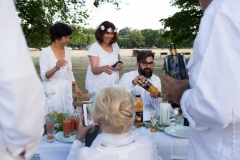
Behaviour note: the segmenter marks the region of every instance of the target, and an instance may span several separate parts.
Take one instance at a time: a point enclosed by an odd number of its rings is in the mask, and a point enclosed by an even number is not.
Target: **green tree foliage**
[[[119,38],[118,42],[117,42],[120,48],[123,48],[121,47],[125,48],[129,48],[131,45],[129,38]]]
[[[48,32],[50,25],[57,21],[61,21],[66,23],[70,25],[78,26],[82,26],[83,24],[87,24],[86,21],[89,17],[89,13],[87,9],[85,9],[85,4],[86,0],[15,0],[15,3],[18,15],[19,16],[21,25],[22,25],[23,31],[27,40],[28,45],[37,46],[44,46],[49,43],[48,38],[49,40],[49,34]],[[105,3],[113,3],[119,10],[119,5],[121,2],[121,0],[93,0],[93,4],[96,8]]]
[[[129,37],[131,30],[131,28],[127,27],[124,28],[120,30],[119,29],[118,35],[119,33],[119,37]]]
[[[156,46],[158,43],[159,35],[159,31],[157,30],[147,29],[143,29],[145,30],[141,30],[142,35],[145,37],[144,43],[145,41],[145,46],[148,47]]]
[[[96,29],[90,28],[83,28],[82,31],[82,33],[90,35],[94,35]]]
[[[69,46],[73,47],[73,50],[75,46],[79,45],[80,39],[80,33],[81,35],[80,31],[80,27],[74,26],[72,26],[73,30],[73,31],[69,39],[69,44],[68,42]]]
[[[168,37],[164,37],[163,34],[167,31],[164,29],[159,29],[158,33],[159,32],[158,42],[156,46],[156,47],[161,48],[168,48],[169,47],[169,43],[170,41]]]
[[[198,1],[196,0],[171,0],[171,5],[181,9],[180,12],[176,12],[173,16],[163,19],[159,20],[161,21],[164,27],[164,29],[167,29],[162,36],[166,38],[169,38],[177,44],[177,45],[182,46],[184,40],[184,44],[188,44],[188,45],[192,44],[193,41],[196,36],[198,29],[200,21],[200,19],[202,16],[202,11]]]
[[[129,37],[130,42],[132,47],[139,47],[144,46],[144,39],[145,39],[143,35],[142,35],[140,30],[136,29],[135,29],[131,31]]]
[[[87,43],[88,41],[87,45],[90,45],[96,41],[95,36],[93,35],[87,35]]]

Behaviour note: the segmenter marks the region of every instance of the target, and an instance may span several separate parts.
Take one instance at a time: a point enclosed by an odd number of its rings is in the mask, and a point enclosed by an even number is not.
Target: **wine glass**
[[[156,127],[155,127],[157,120],[157,109],[153,109],[151,110],[150,111],[150,115],[152,127],[151,128],[151,132],[156,132]]]
[[[152,97],[150,96],[149,102],[150,100],[151,109],[155,109],[159,108],[159,106],[161,102],[161,98],[157,97],[159,98]]]

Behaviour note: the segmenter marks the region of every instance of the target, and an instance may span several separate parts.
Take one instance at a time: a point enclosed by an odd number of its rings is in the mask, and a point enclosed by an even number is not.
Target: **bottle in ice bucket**
[[[140,95],[136,95],[135,102],[135,112],[136,112],[134,124],[136,126],[142,126],[143,124],[143,103]]]
[[[176,79],[182,80],[190,78],[188,76],[188,71],[186,67],[186,61],[184,56],[178,53],[177,52],[175,43],[171,43],[169,46],[169,49],[171,54],[165,57],[164,60],[164,65],[165,73],[172,77]],[[181,107],[180,106],[180,105],[173,103],[171,102],[173,101],[169,101],[169,102],[173,108]],[[184,125],[187,126],[189,125],[188,121],[185,117],[184,119]]]
[[[149,94],[156,94],[160,96],[161,95],[161,91],[160,93],[157,88],[149,81],[146,79],[143,81],[142,87],[149,92],[151,93]]]

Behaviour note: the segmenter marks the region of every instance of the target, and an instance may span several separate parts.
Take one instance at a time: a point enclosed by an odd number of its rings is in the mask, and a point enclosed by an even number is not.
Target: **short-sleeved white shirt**
[[[91,70],[91,64],[89,63],[86,75],[85,84],[85,86],[89,93],[97,92],[99,90],[105,87],[108,87],[118,83],[119,79],[119,75],[118,71],[112,71],[114,72],[110,75],[109,75],[105,73],[104,72],[98,75],[94,75]],[[118,45],[117,43],[113,43],[112,45],[113,51],[111,52],[107,52],[104,50],[102,48],[98,42],[94,42],[90,47],[88,52],[88,56],[98,56],[99,58],[99,67],[107,65],[112,65],[118,61],[118,54],[120,54],[120,50]]]

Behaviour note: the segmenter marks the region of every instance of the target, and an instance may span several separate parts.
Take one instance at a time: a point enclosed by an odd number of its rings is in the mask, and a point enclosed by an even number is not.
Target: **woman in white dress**
[[[88,67],[86,75],[85,84],[86,90],[91,94],[98,91],[98,90],[102,88],[111,86],[115,84],[118,84],[119,80],[119,75],[118,71],[122,70],[123,66],[111,67],[114,64],[118,61],[120,61],[120,50],[118,45],[116,42],[118,39],[117,29],[113,23],[107,21],[103,21],[100,25],[95,32],[95,37],[97,41],[91,45],[89,49],[88,54],[90,61],[90,63]]]
[[[39,62],[40,64],[40,75],[43,81],[44,89],[47,98],[46,103],[46,112],[49,106],[53,106],[55,110],[60,113],[71,113],[75,110],[72,105],[72,87],[74,87],[75,91],[79,97],[82,97],[82,92],[78,87],[75,80],[72,70],[72,64],[69,50],[66,46],[69,40],[69,36],[70,36],[72,32],[72,28],[66,24],[58,22],[52,25],[50,29],[50,33],[51,45],[44,49],[40,54]]]

